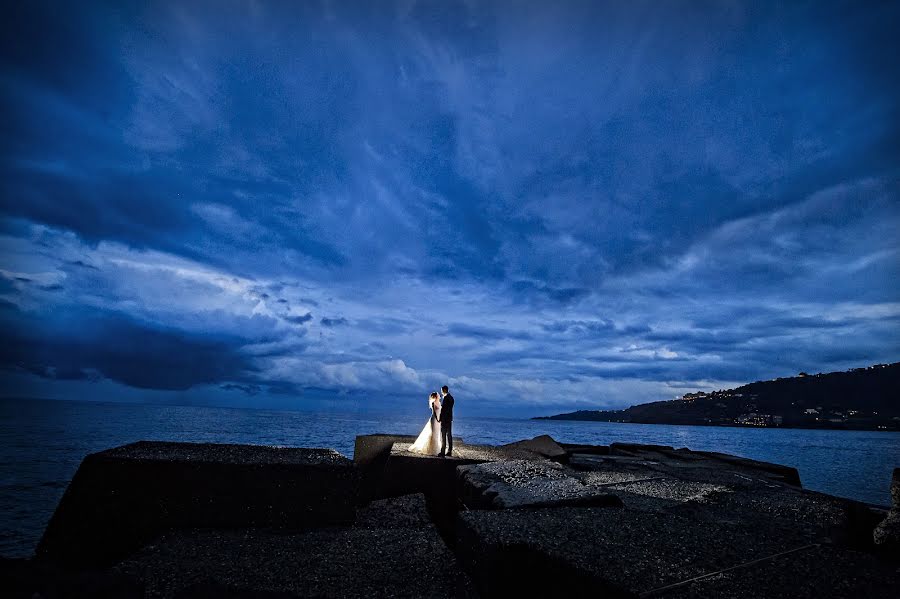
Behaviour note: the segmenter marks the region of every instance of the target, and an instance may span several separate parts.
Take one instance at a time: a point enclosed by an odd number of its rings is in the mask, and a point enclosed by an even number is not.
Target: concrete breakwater
[[[793,468],[721,454],[650,445],[579,446],[560,444],[546,436],[502,446],[459,445],[452,459],[408,453],[411,437],[391,435],[357,436],[353,461],[331,450],[207,444],[141,442],[86,456],[59,505],[32,560],[0,560],[4,596],[227,597],[503,597],[515,594],[567,594],[615,597],[896,597],[900,588],[897,519],[900,481],[895,470],[892,511],[805,490]]]

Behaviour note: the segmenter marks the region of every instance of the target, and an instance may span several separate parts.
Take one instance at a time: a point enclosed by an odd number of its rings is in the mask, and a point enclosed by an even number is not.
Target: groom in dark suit
[[[449,393],[449,389],[446,385],[441,388],[442,401],[441,406],[440,415],[438,419],[440,423],[442,444],[439,457],[452,456],[452,450],[453,446],[452,437],[452,427],[454,400],[453,396]]]

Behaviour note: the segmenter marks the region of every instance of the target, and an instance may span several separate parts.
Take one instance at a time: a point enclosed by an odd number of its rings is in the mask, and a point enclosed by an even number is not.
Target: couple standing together
[[[453,445],[452,440],[452,427],[454,400],[453,396],[449,393],[449,388],[445,384],[440,391],[440,399],[437,392],[431,392],[429,399],[429,404],[432,414],[424,428],[414,443],[409,447],[410,451],[431,455],[445,456],[452,456]]]

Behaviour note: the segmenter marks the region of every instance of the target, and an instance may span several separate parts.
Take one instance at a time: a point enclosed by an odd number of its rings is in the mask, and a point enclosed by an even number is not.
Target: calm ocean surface
[[[380,432],[418,434],[428,417],[387,414],[348,414],[87,402],[0,400],[0,555],[7,557],[30,555],[67,484],[85,454],[139,440],[170,440],[200,442],[224,442],[334,448],[351,458],[355,435]],[[454,423],[455,434],[467,442],[499,444],[547,433],[561,442],[607,444],[615,441],[662,444],[701,450],[713,450],[797,467],[805,488],[888,506],[891,470],[900,464],[900,433],[779,429],[757,429],[502,419],[467,419],[462,412]]]

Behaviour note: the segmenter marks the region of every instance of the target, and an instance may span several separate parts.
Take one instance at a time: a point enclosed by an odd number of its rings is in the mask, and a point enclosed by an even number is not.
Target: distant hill
[[[755,382],[734,389],[709,392],[688,393],[680,399],[636,405],[623,410],[605,411],[581,411],[534,419],[579,420],[618,422],[736,426],[776,426],[806,428],[830,428],[900,430],[900,363],[876,365],[842,372],[809,375],[802,373],[795,377]]]

